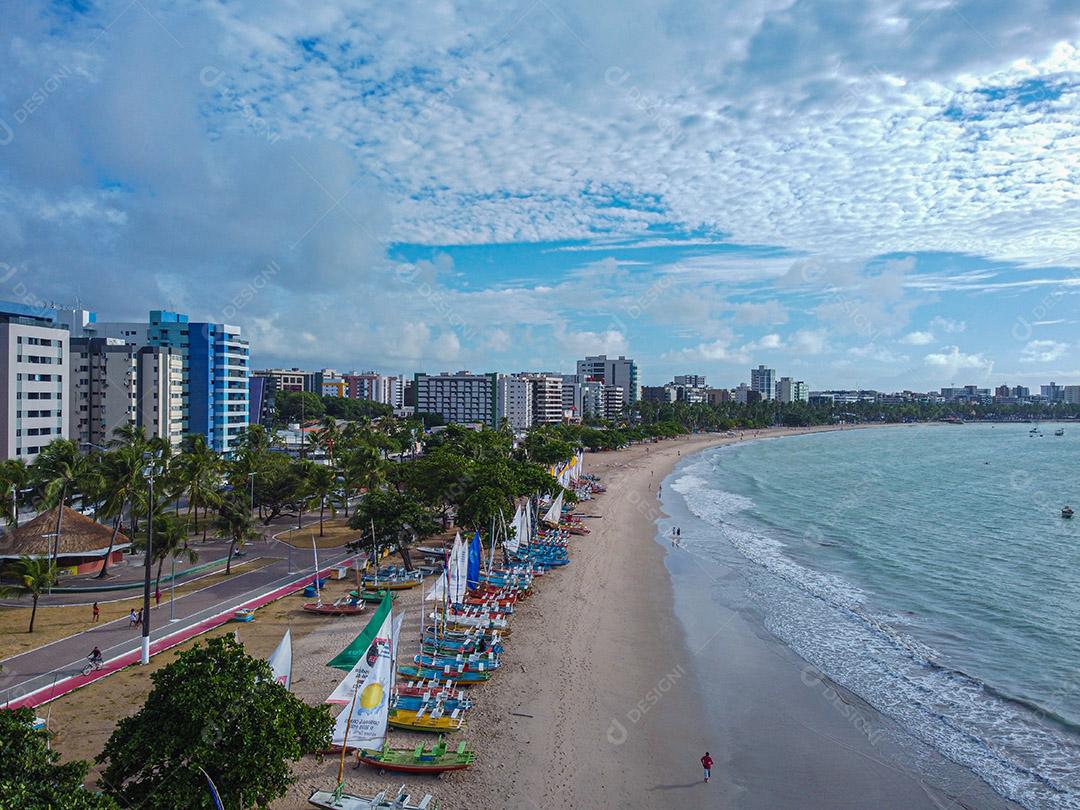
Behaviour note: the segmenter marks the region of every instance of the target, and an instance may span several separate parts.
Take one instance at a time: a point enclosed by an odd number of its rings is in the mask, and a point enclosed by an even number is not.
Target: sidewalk
[[[141,647],[141,628],[130,627],[127,619],[120,619],[4,660],[0,681],[0,705],[11,708],[40,705],[139,661]],[[280,560],[259,570],[236,574],[222,582],[177,598],[175,602],[176,621],[170,623],[168,603],[151,608],[151,655],[161,652],[228,621],[237,609],[259,607],[304,587],[314,576],[314,565],[308,565],[289,573],[287,559]],[[102,669],[83,676],[81,671],[93,646],[101,648],[106,664]],[[320,573],[357,556],[341,549],[341,553],[327,552],[327,560],[320,560]]]

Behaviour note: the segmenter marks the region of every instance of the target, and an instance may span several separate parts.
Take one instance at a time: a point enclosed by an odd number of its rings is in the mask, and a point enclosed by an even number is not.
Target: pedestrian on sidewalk
[[[136,626],[137,622],[137,617],[134,608],[131,608],[129,615],[129,626]]]
[[[160,605],[161,598],[161,594],[160,589],[156,589],[155,594],[155,605]]]
[[[141,627],[143,623],[144,616],[144,612],[142,608],[140,608],[137,615],[135,622],[135,627]]]
[[[707,750],[701,760],[704,771],[704,782],[709,782],[713,765],[713,760]]]
[[[100,611],[98,603],[95,601],[92,607],[92,622],[98,622],[100,615]]]

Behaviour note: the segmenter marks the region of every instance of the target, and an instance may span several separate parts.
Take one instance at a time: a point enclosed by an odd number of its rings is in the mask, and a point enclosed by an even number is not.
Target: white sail
[[[442,601],[446,598],[447,588],[447,573],[445,570],[440,576],[430,591],[425,595],[425,601]]]
[[[560,492],[545,515],[544,520],[551,523],[557,524],[559,522],[561,515],[563,503],[563,493],[561,490]]]
[[[357,664],[363,677],[354,680],[355,685],[348,699],[348,706],[337,716],[332,741],[335,746],[346,746],[350,748],[380,749],[385,741],[389,702],[392,691],[393,622],[392,613],[388,612],[382,626],[367,653]]]
[[[393,620],[392,629],[392,651],[391,674],[391,686],[392,690],[396,687],[397,659],[398,642],[400,641],[401,629],[404,618],[404,611]]]
[[[504,544],[508,553],[513,554],[517,552],[522,540],[524,536],[524,525],[521,505],[519,503],[510,527],[513,529],[513,537],[508,538]]]
[[[292,656],[291,629],[287,629],[281,641],[268,660],[276,683],[280,683],[288,690],[291,684]]]
[[[467,586],[468,556],[468,547],[462,541],[459,532],[455,538],[450,555],[447,581],[448,585],[448,598],[451,603],[459,603],[464,600]]]

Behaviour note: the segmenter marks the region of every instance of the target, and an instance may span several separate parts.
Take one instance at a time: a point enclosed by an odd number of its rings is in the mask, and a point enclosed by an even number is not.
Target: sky
[[[954,384],[1080,384],[1080,6],[1067,1],[821,0],[425,2],[85,1],[4,3],[0,40],[0,299],[84,305],[104,320],[132,320],[161,307],[241,326],[257,364],[386,371],[570,371],[585,354],[632,355],[646,384],[662,384],[677,374],[704,373],[712,386],[735,386],[760,362],[821,388],[931,389]]]

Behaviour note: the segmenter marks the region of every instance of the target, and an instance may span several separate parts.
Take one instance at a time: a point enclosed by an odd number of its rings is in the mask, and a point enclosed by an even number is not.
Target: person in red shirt
[[[713,765],[713,760],[708,752],[705,752],[704,756],[700,759],[704,770],[704,781],[708,782],[710,778]]]

